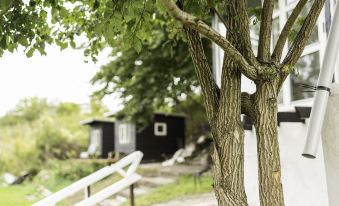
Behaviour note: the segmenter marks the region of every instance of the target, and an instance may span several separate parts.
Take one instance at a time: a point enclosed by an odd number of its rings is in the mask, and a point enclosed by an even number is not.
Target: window
[[[288,42],[288,47],[290,47],[291,46],[294,39],[299,31],[300,30],[305,18],[309,12],[314,2],[314,0],[310,0],[305,6],[301,13],[301,17],[298,17],[298,18],[292,29],[292,30],[289,35]],[[307,45],[314,44],[312,43],[316,43],[319,41],[318,32],[318,28],[316,25],[313,30],[310,38],[307,43]],[[288,11],[287,15],[287,19],[290,16],[294,7],[292,7],[292,10]]]
[[[87,152],[89,153],[87,154],[93,155],[97,153],[101,152],[102,142],[102,131],[100,127],[92,127],[90,131],[90,144]]]
[[[272,40],[273,46],[274,48],[278,40],[280,33],[279,21],[279,17],[275,18],[274,17],[272,24]]]
[[[292,100],[299,100],[313,97],[314,93],[315,92],[310,92],[304,91],[308,89],[306,89],[302,88],[300,84],[304,84],[312,86],[316,86],[320,69],[320,59],[319,52],[315,52],[301,57],[296,65],[296,69],[295,73],[291,75],[291,82],[293,90],[292,91]]]
[[[314,29],[301,57],[295,67],[295,72],[287,78],[278,96],[278,101],[280,104],[289,105],[294,101],[312,98],[314,93],[305,91],[301,84],[305,84],[313,86],[316,85],[320,69],[322,58],[321,58],[324,52],[326,41],[326,34],[323,28],[323,24],[325,23],[324,13],[321,13],[319,17],[318,22]],[[293,10],[298,2],[297,0],[278,0],[279,8],[274,10],[272,29],[272,51],[274,47],[282,29]],[[309,12],[314,0],[310,0],[306,5],[302,11],[301,14],[289,35],[286,47],[284,49],[283,54],[283,58],[287,53],[297,33],[300,29],[304,19]]]
[[[167,124],[165,123],[160,123],[158,122],[154,124],[154,134],[157,136],[166,136],[167,134]]]
[[[122,144],[127,144],[131,143],[131,137],[128,133],[128,129],[127,124],[123,124],[119,125],[119,143]]]
[[[309,92],[305,92],[303,88],[300,87],[300,84],[306,84],[314,86],[316,85],[326,44],[326,31],[324,30],[325,18],[324,11],[319,16],[317,24],[312,31],[311,36],[298,63],[295,66],[296,72],[287,78],[278,95],[278,102],[287,106],[294,104],[296,100],[308,99],[306,102],[312,98],[314,94]],[[287,21],[289,16],[297,4],[299,0],[274,0],[274,6],[272,27],[271,50],[272,53],[283,27]],[[285,57],[294,39],[299,31],[304,20],[313,5],[314,0],[309,0],[307,4],[302,11],[301,14],[289,35],[282,54],[282,59]],[[217,84],[220,86],[221,76],[221,67],[223,56],[223,51],[214,45],[213,50],[213,70]],[[251,17],[250,24],[250,36],[253,50],[256,55],[257,52],[260,27],[260,23],[255,23],[255,17]],[[225,28],[222,25],[222,23],[218,24],[218,18],[215,16],[214,28],[224,35]],[[254,88],[251,83],[247,83],[242,80],[242,91],[252,90]],[[249,6],[255,7],[257,1],[248,1],[251,2]],[[336,73],[336,81],[339,81],[339,72]],[[332,0],[333,3],[336,0]]]

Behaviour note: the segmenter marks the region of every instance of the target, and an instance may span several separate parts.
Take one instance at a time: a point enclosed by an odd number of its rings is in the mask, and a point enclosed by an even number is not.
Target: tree
[[[307,2],[302,0],[298,2],[282,31],[272,55],[270,49],[270,44],[272,24],[272,17],[274,2],[270,0],[264,0],[261,18],[258,54],[256,57],[251,48],[248,24],[248,18],[245,1],[228,1],[223,6],[226,17],[224,21],[228,31],[226,38],[216,32],[198,18],[184,11],[185,5],[177,5],[169,0],[160,0],[168,13],[183,24],[191,50],[192,57],[196,67],[196,71],[205,99],[205,105],[215,142],[212,158],[214,162],[214,188],[220,205],[247,205],[243,179],[243,150],[244,134],[243,129],[240,125],[240,114],[244,113],[253,119],[256,130],[258,145],[257,144],[258,154],[260,199],[261,205],[283,205],[283,191],[280,177],[281,173],[277,126],[277,96],[282,84],[295,65],[303,50],[324,4],[323,0],[315,1],[285,58],[281,61],[282,51],[288,36],[288,34],[301,11]],[[225,55],[222,73],[222,81],[220,91],[214,82],[202,48],[200,33],[217,44],[225,51]],[[256,83],[257,90],[254,94],[242,93],[240,89],[241,81],[241,73]]]
[[[203,129],[207,122],[200,96],[198,83],[194,71],[194,66],[191,60],[187,43],[181,38],[170,39],[170,33],[158,23],[162,21],[158,21],[152,24],[152,29],[156,35],[151,39],[142,45],[141,52],[123,46],[122,42],[118,42],[112,50],[112,54],[113,60],[98,71],[92,79],[92,83],[102,87],[93,94],[101,98],[112,93],[119,94],[119,98],[123,100],[124,108],[116,115],[124,118],[142,125],[148,124],[153,116],[154,112],[180,112],[186,114],[186,133],[189,140],[197,138],[205,132]],[[209,42],[204,40],[204,46],[207,51],[211,51]],[[159,16],[158,18],[165,18]],[[210,59],[210,52],[208,54]]]
[[[153,24],[153,29],[158,34],[142,45],[142,52],[137,52],[136,50],[124,47],[121,42],[117,43],[112,52],[113,60],[109,63],[101,68],[92,79],[92,83],[101,85],[101,89],[95,92],[95,95],[102,97],[107,94],[118,93],[123,102],[124,107],[121,115],[132,118],[138,122],[142,122],[149,118],[153,112],[165,106],[176,105],[180,102],[180,95],[192,93],[198,86],[197,80],[194,73],[194,67],[191,61],[187,44],[182,39],[170,40],[168,36],[168,32],[158,24]]]
[[[214,165],[214,189],[219,205],[247,205],[243,176],[244,168],[244,131],[240,121],[240,115],[244,113],[252,118],[257,133],[260,194],[261,206],[284,205],[281,178],[277,125],[277,96],[283,82],[292,71],[304,48],[323,6],[325,0],[315,0],[311,8],[286,55],[282,60],[282,52],[289,34],[300,13],[308,1],[304,0],[299,1],[289,17],[279,37],[273,52],[270,51],[270,45],[272,25],[272,16],[274,4],[274,0],[264,0],[260,18],[260,25],[259,46],[257,55],[252,51],[249,32],[249,19],[246,0],[219,0],[179,1],[175,2],[171,0],[75,0],[69,1],[63,0],[36,0],[31,4],[33,13],[42,12],[38,8],[51,7],[52,19],[58,29],[53,35],[58,34],[55,43],[65,42],[77,35],[84,33],[89,40],[88,47],[86,54],[94,58],[105,42],[113,48],[117,42],[121,42],[126,48],[134,47],[138,52],[142,52],[142,43],[148,41],[153,38],[152,24],[158,20],[156,11],[162,12],[167,18],[161,23],[164,28],[169,28],[174,36],[185,34],[195,67],[197,78],[201,87],[208,119],[214,139],[214,148],[212,154]],[[214,81],[209,63],[202,45],[202,35],[221,47],[225,52],[222,74],[221,88],[218,88]],[[225,38],[203,21],[204,17],[209,16],[211,11],[223,11],[220,16],[225,24],[228,32]],[[242,74],[254,81],[257,89],[254,94],[242,93],[240,89]],[[1,26],[3,32],[5,27]],[[12,26],[16,24],[6,24]]]

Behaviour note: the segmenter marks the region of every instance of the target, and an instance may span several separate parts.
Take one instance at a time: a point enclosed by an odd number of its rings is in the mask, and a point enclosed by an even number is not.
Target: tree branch
[[[273,0],[265,0],[263,6],[261,17],[260,32],[259,36],[258,57],[259,60],[265,62],[269,62],[270,60],[270,43],[271,39],[272,21],[272,16],[274,7],[274,3]]]
[[[212,71],[208,63],[208,61],[203,48],[201,39],[200,34],[196,31],[190,28],[184,27],[187,37],[191,55],[195,66],[195,70],[197,77],[199,83],[201,87],[208,119],[211,125],[213,125],[214,119],[217,114],[218,109],[219,105],[219,95],[220,91],[213,78]]]
[[[305,47],[308,40],[312,33],[313,29],[316,24],[319,15],[323,7],[325,0],[315,0],[309,13],[306,18],[291,47],[286,57],[283,62],[283,64],[288,65],[291,67],[294,66],[300,57]]]
[[[211,40],[221,47],[225,52],[225,56],[232,58],[234,62],[235,62],[240,66],[239,68],[244,75],[253,80],[255,80],[258,76],[255,67],[249,64],[239,51],[224,37],[201,20],[196,17],[185,12],[178,8],[175,3],[171,0],[161,0],[163,5],[167,10],[169,14],[181,22],[185,26],[193,29],[197,31]]]
[[[250,32],[249,25],[249,20],[247,10],[247,1],[243,0],[230,0],[224,3],[224,5],[226,18],[225,25],[227,27],[227,31],[231,33],[233,39],[236,41],[231,43],[236,46],[237,51],[238,49],[251,65],[258,65],[258,63],[251,46]]]
[[[280,62],[280,61],[285,43],[292,28],[299,15],[304,7],[308,1],[309,0],[300,0],[292,12],[286,23],[283,28],[280,35],[275,48],[273,52],[272,57],[273,61]]]

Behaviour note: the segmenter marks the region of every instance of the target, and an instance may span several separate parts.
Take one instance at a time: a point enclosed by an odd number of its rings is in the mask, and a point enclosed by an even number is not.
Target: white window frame
[[[315,52],[319,52],[320,60],[320,67],[321,67],[327,39],[326,35],[325,22],[325,13],[323,8],[320,14],[317,22],[318,32],[318,39],[319,41],[306,46],[301,56],[301,57]],[[293,105],[303,105],[308,106],[313,100],[313,98],[310,98],[298,100],[292,100],[292,84],[290,75],[284,83],[282,89],[283,98],[283,102],[279,107],[287,107]],[[286,22],[288,17],[287,16],[288,12],[293,10],[298,2],[299,1],[295,1],[287,6],[286,0],[279,0],[279,8],[273,12],[273,19],[279,18],[279,29],[281,33],[282,29]],[[287,54],[288,50],[287,44],[286,44],[283,51],[283,58]]]
[[[90,144],[88,149],[87,152],[91,155],[99,153],[101,153],[102,149],[102,137],[103,139],[102,127],[96,126],[97,127],[92,127],[90,130]]]
[[[161,122],[155,122],[154,125],[154,135],[157,136],[166,136],[167,134],[167,123]],[[159,129],[161,126],[163,129],[161,132]]]
[[[129,134],[128,133],[128,125],[126,124],[120,124],[119,127],[119,144],[127,144],[131,143],[131,138]]]
[[[325,24],[325,6],[321,12],[318,19],[317,23],[318,31],[318,42],[316,42],[306,46],[301,56],[301,57],[315,52],[319,52],[320,59],[319,62],[321,67],[325,50],[327,39]],[[281,108],[288,107],[296,105],[301,106],[308,106],[312,104],[313,98],[310,98],[298,100],[292,100],[292,84],[290,75],[285,81],[282,87],[283,102],[278,106]],[[285,0],[278,0],[279,5],[278,9],[274,10],[273,15],[273,19],[279,18],[279,28],[280,33],[287,20],[287,16],[288,12],[293,10],[298,2],[297,0],[287,5]],[[215,45],[213,47],[213,66],[214,76],[218,85],[220,86],[221,74],[221,60],[223,55],[223,51]],[[254,85],[248,80],[248,82],[245,78],[242,82],[242,90],[246,91],[251,92],[256,89]],[[219,22],[216,16],[211,26],[218,31],[223,34],[225,31],[224,26]],[[287,43],[283,50],[282,58],[284,58],[288,52],[288,48]],[[339,83],[339,60],[337,63],[338,67],[338,71],[336,77],[336,78]],[[333,9],[335,5],[331,4],[331,12]],[[243,88],[244,85],[247,88]],[[273,44],[270,45],[273,47]],[[334,0],[332,0],[332,4]],[[332,14],[333,17],[333,11]]]

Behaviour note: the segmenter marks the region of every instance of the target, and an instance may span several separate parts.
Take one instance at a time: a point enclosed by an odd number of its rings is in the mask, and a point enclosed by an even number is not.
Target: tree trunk
[[[239,125],[234,128],[232,132],[225,135],[222,141],[219,145],[214,144],[212,149],[213,171],[214,178],[213,185],[215,193],[219,206],[247,206],[247,199],[244,187],[244,132],[242,127]]]
[[[241,73],[237,70],[237,66],[230,58],[225,58],[223,65],[221,87],[220,101],[218,110],[218,114],[216,118],[216,123],[212,124],[212,131],[214,136],[215,144],[214,150],[212,154],[212,159],[214,163],[214,189],[219,205],[224,206],[228,205],[235,206],[243,206],[248,205],[244,184],[244,130],[242,126],[240,117],[241,113]]]
[[[277,110],[278,80],[271,80],[273,81],[262,82],[257,85],[257,91],[254,98],[255,112],[254,122],[256,130],[257,138],[258,161],[259,175],[260,206],[284,206],[283,191],[281,180],[281,170],[279,152],[279,147],[277,125]]]

